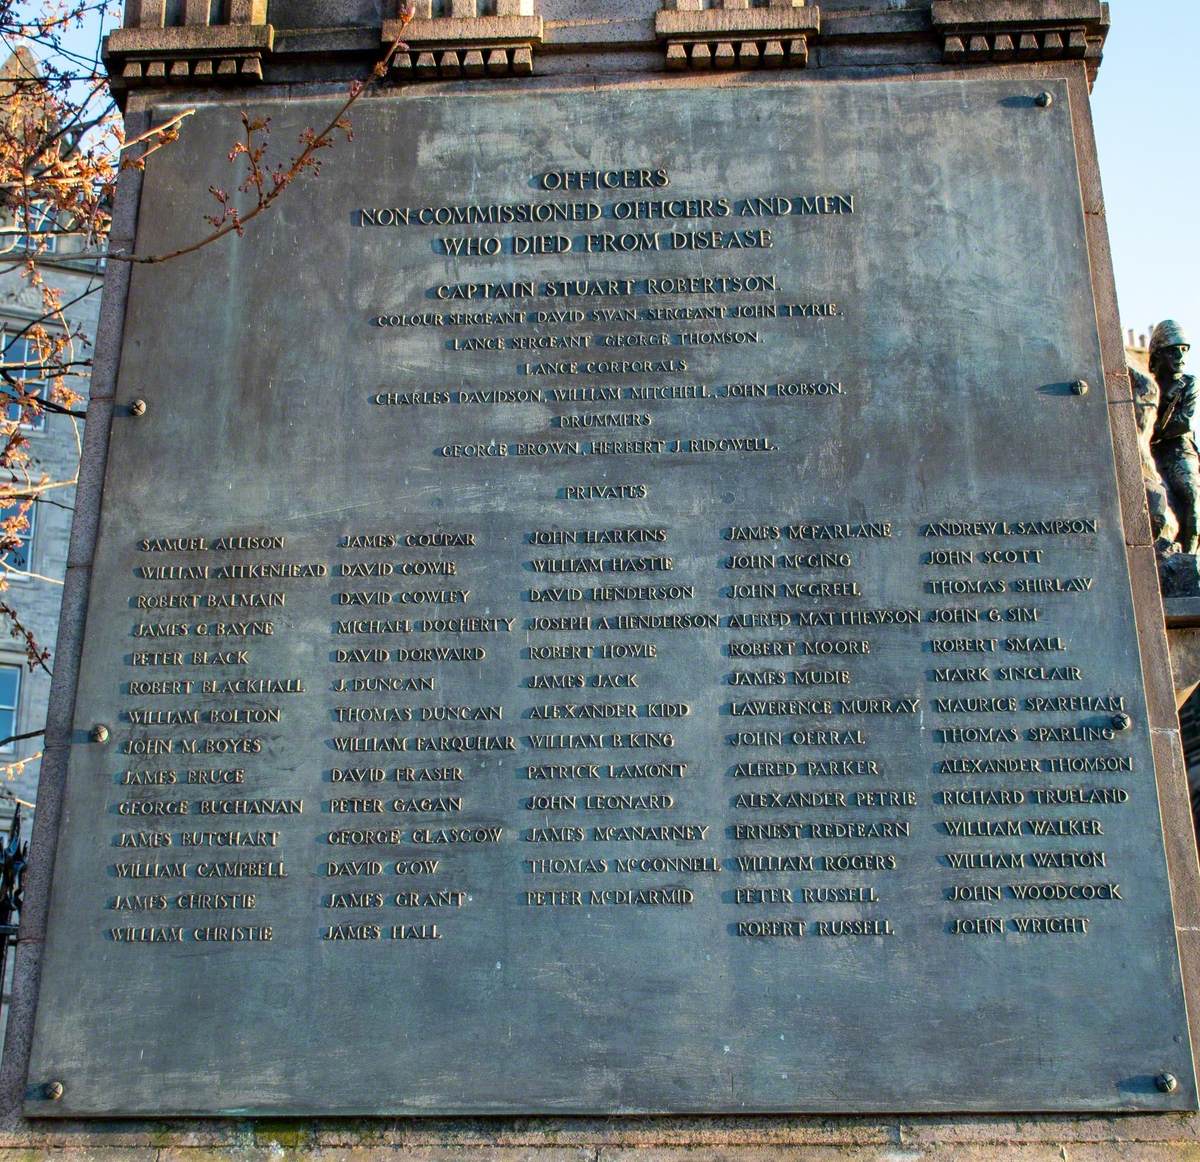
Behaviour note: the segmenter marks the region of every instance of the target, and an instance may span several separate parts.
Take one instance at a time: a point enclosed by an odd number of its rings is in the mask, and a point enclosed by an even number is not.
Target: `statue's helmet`
[[[1149,345],[1149,354],[1151,358],[1162,348],[1181,345],[1190,347],[1190,343],[1180,324],[1174,320],[1167,319],[1161,322],[1154,328]]]

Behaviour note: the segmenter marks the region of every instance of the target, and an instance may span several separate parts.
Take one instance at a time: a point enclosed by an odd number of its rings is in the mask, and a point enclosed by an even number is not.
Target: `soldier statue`
[[[1160,559],[1179,552],[1177,540],[1179,526],[1172,509],[1167,490],[1154,458],[1150,443],[1157,419],[1160,394],[1155,380],[1131,364],[1128,368],[1134,399],[1142,474],[1155,550]]]
[[[1158,389],[1158,404],[1150,439],[1150,450],[1170,501],[1170,506],[1178,522],[1177,542],[1184,554],[1196,554],[1198,541],[1198,509],[1200,505],[1200,461],[1193,426],[1197,405],[1197,389],[1195,377],[1183,373],[1183,365],[1190,346],[1180,324],[1166,319],[1155,327],[1150,341],[1149,367]]]

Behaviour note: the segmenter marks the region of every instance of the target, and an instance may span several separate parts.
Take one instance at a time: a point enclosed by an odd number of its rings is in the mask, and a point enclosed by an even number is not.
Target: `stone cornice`
[[[769,7],[749,8],[744,0],[724,0],[724,7],[701,10],[698,0],[665,0],[663,9],[655,15],[655,34],[665,48],[667,68],[672,70],[739,69],[763,67],[804,67],[808,60],[809,38],[818,35],[820,28],[819,7],[803,5],[803,0],[772,0]]]
[[[1109,25],[1109,5],[1098,0],[933,0],[931,11],[932,26],[943,39],[943,59],[948,63],[1002,63],[1013,61],[1084,59],[1093,77],[1100,60]]]
[[[826,13],[802,0],[662,0],[652,20],[624,18],[616,35],[607,21],[542,21],[542,0],[416,0],[416,17],[405,25],[398,17],[399,0],[386,0],[382,19],[372,23],[273,28],[267,0],[222,0],[223,19],[209,24],[215,6],[205,0],[128,0],[125,25],[106,40],[105,58],[119,102],[136,87],[246,85],[260,82],[346,77],[361,72],[399,37],[405,45],[392,62],[388,78],[398,82],[526,76],[533,72],[536,53],[554,54],[553,68],[560,72],[565,54],[603,49],[629,53],[657,45],[663,65],[670,70],[738,70],[791,67],[837,67],[887,54],[887,61],[922,67],[980,65],[1079,59],[1094,77],[1109,26],[1108,5],[1098,0],[932,0],[929,7],[896,9],[866,8]],[[169,15],[181,23],[164,25]]]
[[[470,14],[436,18],[418,17],[405,25],[399,20],[384,20],[382,28],[382,43],[389,47],[399,36],[408,48],[396,54],[391,67],[391,77],[400,80],[428,80],[526,75],[531,74],[533,51],[543,40],[543,21],[541,16],[516,11],[509,14],[475,16]],[[502,8],[525,8],[514,1]]]
[[[164,26],[165,8],[164,0],[130,0],[126,7],[126,24],[106,37],[103,56],[116,97],[121,101],[130,88],[168,84],[253,83],[262,81],[264,56],[272,51],[274,31],[265,21],[267,0],[230,0],[228,22],[209,24],[210,8],[206,0],[185,0],[183,25]]]

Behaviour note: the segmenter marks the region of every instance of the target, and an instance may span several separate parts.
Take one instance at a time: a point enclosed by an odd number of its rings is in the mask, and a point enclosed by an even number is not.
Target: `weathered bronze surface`
[[[356,139],[237,243],[134,274],[84,658],[27,1110],[38,1115],[1189,1109],[1196,1102],[1106,411],[1100,360],[1066,88],[1013,82],[931,82],[380,98],[356,113]],[[183,142],[149,162],[137,244],[147,254],[186,242],[237,126],[234,108],[201,110]],[[268,106],[278,140],[327,115],[324,103]]]

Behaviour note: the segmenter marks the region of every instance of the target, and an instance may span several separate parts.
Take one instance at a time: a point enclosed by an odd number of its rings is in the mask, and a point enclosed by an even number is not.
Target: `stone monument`
[[[189,250],[247,114],[281,142],[310,140],[381,57],[386,75],[352,106],[353,132],[244,232],[164,262],[110,264],[38,814],[34,861],[4,1065],[7,1147],[169,1147],[181,1155],[248,1145],[617,1156],[634,1147],[867,1157],[1049,1156],[1078,1147],[1164,1160],[1195,1140],[1196,1079],[1184,991],[1196,975],[1197,873],[1165,639],[1135,406],[1116,317],[1088,102],[1108,23],[1107,5],[1084,0],[862,4],[428,0],[411,22],[377,3],[240,3],[172,7],[141,0],[108,42],[107,61],[135,131],[194,109],[182,139],[124,178],[114,243],[136,258]]]

